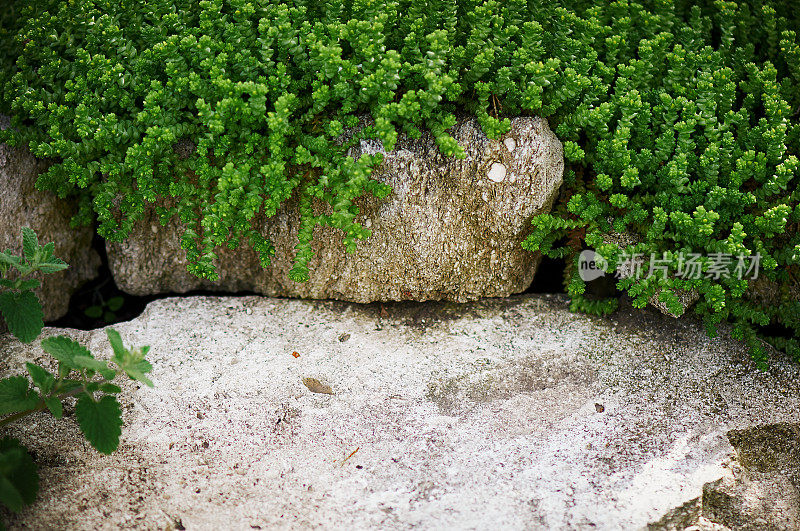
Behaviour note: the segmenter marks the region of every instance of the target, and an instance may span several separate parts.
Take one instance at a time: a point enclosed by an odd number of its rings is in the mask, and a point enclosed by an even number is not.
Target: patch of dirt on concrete
[[[458,413],[470,409],[470,405],[509,400],[520,395],[545,393],[560,389],[559,395],[563,395],[563,388],[588,389],[597,379],[597,371],[588,358],[583,362],[565,352],[554,352],[548,353],[538,353],[513,362],[494,365],[487,359],[484,364],[475,367],[475,371],[463,375],[431,381],[428,385],[427,398],[436,404],[441,411],[447,414]],[[565,357],[570,357],[568,364]]]
[[[671,511],[658,521],[649,525],[648,529],[661,531],[689,528],[703,530],[789,530],[800,529],[800,424],[780,423],[728,432],[728,438],[736,453],[736,459],[730,466],[730,474],[704,485],[701,497]]]

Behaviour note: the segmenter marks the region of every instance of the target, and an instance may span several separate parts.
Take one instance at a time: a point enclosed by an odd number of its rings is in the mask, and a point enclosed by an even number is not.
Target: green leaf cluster
[[[109,361],[96,359],[88,349],[68,337],[58,336],[43,339],[41,347],[58,362],[56,370],[52,372],[41,366],[31,363],[26,364],[27,375],[13,376],[0,380],[0,427],[39,411],[47,410],[57,419],[64,415],[63,403],[68,399],[75,399],[75,418],[82,432],[91,445],[101,453],[109,454],[118,448],[122,424],[121,409],[116,396],[123,389],[112,381],[123,375],[152,387],[153,383],[145,376],[153,368],[145,358],[149,347],[132,349],[125,347],[118,332],[109,328],[106,332],[114,354]],[[0,502],[14,512],[34,501],[38,487],[36,468],[24,447],[17,441],[7,438],[0,441]]]
[[[678,293],[694,290],[701,296],[694,309],[713,336],[720,322],[731,321],[735,337],[746,342],[758,366],[766,367],[765,348],[757,333],[761,325],[780,324],[796,337],[800,334],[800,301],[796,300],[799,276],[800,200],[797,183],[800,166],[800,47],[797,35],[800,14],[790,1],[735,1],[562,3],[560,18],[547,26],[552,44],[544,49],[563,60],[566,50],[571,60],[551,89],[568,96],[569,107],[542,107],[564,143],[567,166],[562,199],[554,212],[533,219],[533,230],[523,247],[569,261],[565,283],[575,309],[604,314],[614,304],[610,301],[588,301],[576,265],[579,251],[591,247],[609,260],[609,271],[615,270],[624,254],[655,255],[668,264],[668,276],[620,278],[616,286],[630,296],[635,307],[643,307],[655,295],[676,315],[683,312]],[[695,252],[707,257],[718,255],[760,257],[759,275],[783,289],[783,300],[769,305],[748,294],[749,283],[733,274],[724,279],[705,274],[693,280],[679,278],[682,257]],[[770,338],[771,343],[798,357],[797,340]],[[628,245],[609,244],[611,234],[628,234],[635,243]],[[703,259],[703,273],[708,273],[712,260]]]
[[[116,312],[120,310],[124,304],[125,301],[123,296],[115,296],[105,300],[101,299],[99,303],[87,307],[84,311],[85,315],[93,319],[100,319],[108,324],[116,320],[117,317]]]
[[[40,286],[40,280],[29,277],[36,273],[49,274],[66,269],[68,265],[54,255],[54,242],[41,246],[35,232],[27,227],[22,227],[23,255],[17,256],[9,249],[0,253],[0,311],[10,331],[21,341],[29,343],[38,337],[43,327],[43,311],[40,301],[33,291]]]

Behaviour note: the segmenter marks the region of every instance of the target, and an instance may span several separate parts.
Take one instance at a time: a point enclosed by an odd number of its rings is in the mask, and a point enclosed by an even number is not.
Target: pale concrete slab
[[[700,516],[704,484],[742,474],[728,432],[800,421],[800,366],[778,357],[767,374],[756,370],[742,345],[729,339],[709,339],[698,322],[625,309],[605,319],[570,313],[561,296],[521,296],[460,305],[449,303],[399,303],[380,306],[249,297],[197,297],[156,300],[138,319],[115,326],[128,344],[150,344],[156,389],[128,387],[123,395],[126,425],[119,453],[105,458],[83,443],[73,419],[58,422],[41,413],[11,430],[35,451],[43,481],[39,503],[9,522],[17,528],[250,529],[254,528],[393,529],[632,529],[661,520],[662,528],[682,528],[695,523],[720,529]],[[39,351],[3,336],[0,373],[18,372],[27,358],[44,359]],[[45,336],[63,332],[87,343],[98,356],[110,354],[104,333],[46,329]],[[334,393],[313,393],[303,381],[311,377]],[[795,501],[788,498],[783,516],[792,522]]]

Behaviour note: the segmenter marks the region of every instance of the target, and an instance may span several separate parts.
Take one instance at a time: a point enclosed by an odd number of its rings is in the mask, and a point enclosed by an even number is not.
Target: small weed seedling
[[[0,253],[0,311],[11,333],[24,343],[30,343],[39,336],[43,327],[43,311],[40,301],[33,291],[40,286],[40,280],[29,277],[35,273],[51,274],[66,269],[69,265],[54,256],[54,242],[40,247],[36,233],[31,229],[26,227],[22,229],[23,256],[15,256],[10,249]]]
[[[116,396],[123,389],[113,381],[126,376],[152,387],[153,383],[145,376],[153,368],[145,358],[150,347],[126,348],[117,330],[108,328],[106,332],[114,354],[109,361],[96,359],[88,349],[66,336],[49,337],[41,342],[42,349],[58,361],[56,371],[52,372],[39,365],[26,363],[27,375],[16,375],[0,380],[0,429],[33,413],[47,410],[56,418],[62,418],[64,400],[75,399],[75,417],[82,432],[91,445],[101,453],[108,454],[117,449],[122,426],[121,409]],[[35,231],[23,228],[23,256],[15,256],[10,250],[0,254],[0,310],[12,334],[27,344],[38,337],[43,327],[42,304],[33,292],[39,285],[39,280],[27,278],[35,272],[52,273],[65,269],[67,264],[55,257],[53,242],[40,247]],[[16,439],[5,437],[0,439],[0,504],[15,512],[34,502],[38,491],[39,479],[35,464],[24,445]]]

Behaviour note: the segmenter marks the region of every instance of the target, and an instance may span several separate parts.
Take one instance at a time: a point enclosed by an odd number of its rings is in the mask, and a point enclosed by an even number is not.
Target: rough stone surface
[[[796,281],[782,284],[772,281],[763,276],[757,278],[749,282],[748,290],[745,293],[745,297],[758,304],[769,306],[777,306],[787,300],[800,300],[800,281]]]
[[[758,531],[763,529],[780,530],[800,530],[800,424],[779,423],[769,425],[729,431],[728,438],[734,449],[735,455],[722,478],[705,484],[701,496],[670,512],[658,522],[648,527],[654,530],[725,530],[729,529]]]
[[[306,283],[294,283],[287,276],[292,266],[299,225],[296,203],[289,201],[273,218],[263,221],[263,232],[277,247],[272,267],[264,271],[252,249],[218,250],[220,282],[201,281],[187,272],[185,254],[180,245],[182,230],[177,221],[162,228],[151,210],[125,242],[107,244],[110,267],[119,288],[136,295],[177,292],[182,293],[196,289],[255,292],[267,295],[333,299],[361,302],[396,300],[449,300],[463,302],[486,296],[505,296],[523,291],[530,285],[539,257],[520,248],[521,240],[529,233],[531,216],[548,211],[562,182],[563,160],[561,144],[541,118],[514,118],[509,135],[495,142],[487,139],[474,119],[458,122],[452,133],[468,154],[463,160],[441,156],[433,138],[427,134],[417,141],[401,136],[394,151],[385,154],[383,163],[373,174],[375,178],[392,186],[394,192],[382,202],[368,196],[357,201],[361,214],[357,219],[373,232],[369,239],[359,242],[355,253],[345,254],[341,230],[319,227],[315,228],[314,258],[310,264],[312,278]],[[365,141],[350,153],[355,157],[383,150],[378,143]]]
[[[732,475],[724,477],[705,486],[702,499],[703,516],[734,529],[746,530],[777,529],[795,530],[800,528],[800,424],[789,423],[734,431],[728,435],[737,452],[736,466],[732,467]]]
[[[43,487],[36,505],[17,516],[0,515],[14,528],[118,529],[382,528],[533,529],[676,529],[723,529],[742,518],[746,525],[764,524],[772,530],[796,521],[796,490],[770,493],[781,511],[750,510],[759,502],[752,481],[793,480],[798,469],[796,427],[800,419],[800,367],[776,355],[768,372],[757,371],[740,343],[724,338],[708,339],[698,321],[624,309],[605,319],[570,313],[560,296],[521,296],[462,305],[447,303],[396,303],[368,305],[261,298],[180,298],[155,301],[138,319],[116,325],[127,344],[150,344],[156,389],[125,387],[123,398],[125,425],[120,452],[104,458],[83,443],[71,415],[59,423],[40,413],[8,430],[36,452]],[[43,360],[39,350],[0,336],[0,376],[21,371],[25,359]],[[66,333],[88,345],[99,357],[111,354],[103,330],[84,332],[48,329],[45,334]],[[720,502],[705,495],[719,479],[736,482],[747,474],[749,484]],[[314,379],[334,394],[313,392],[302,380]]]
[[[71,265],[66,271],[40,277],[43,285],[36,291],[42,302],[46,320],[56,319],[66,314],[70,296],[80,285],[96,276],[101,257],[91,248],[93,233],[91,227],[71,228],[70,221],[76,211],[74,202],[59,199],[53,194],[36,190],[35,185],[38,174],[47,167],[45,162],[37,160],[27,149],[10,147],[4,144],[0,145],[0,249],[10,249],[17,254],[21,254],[21,228],[27,226],[36,231],[42,243],[55,242],[55,255]],[[0,128],[5,128],[7,123],[0,120]]]

